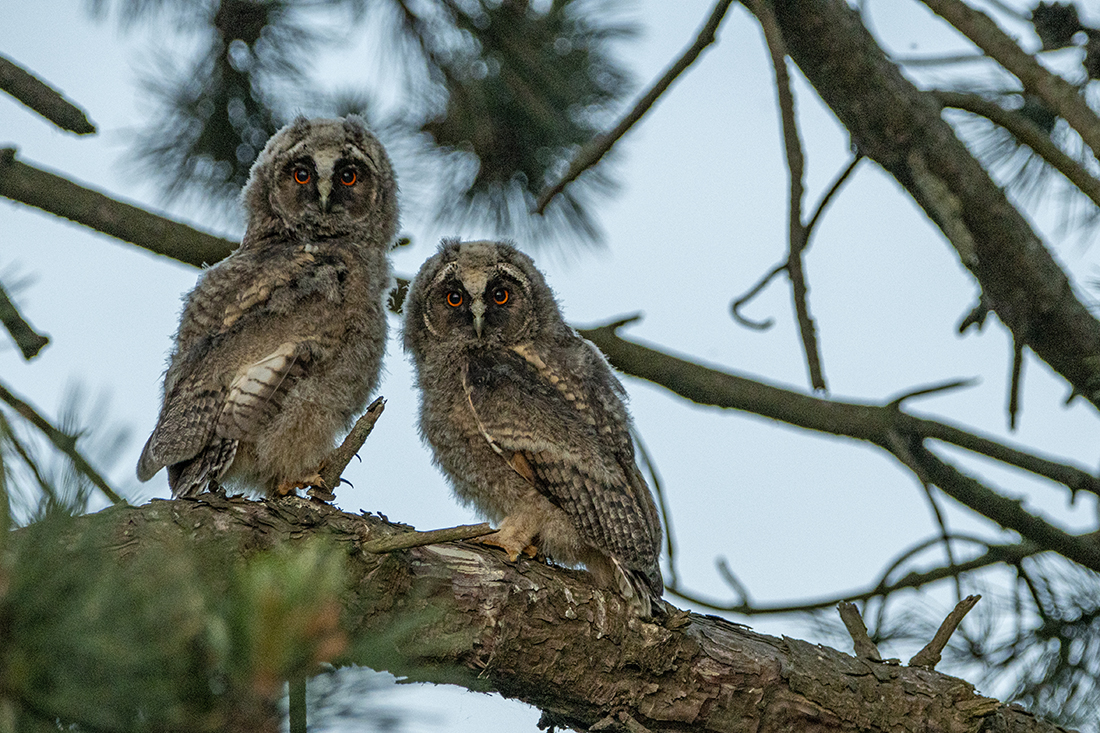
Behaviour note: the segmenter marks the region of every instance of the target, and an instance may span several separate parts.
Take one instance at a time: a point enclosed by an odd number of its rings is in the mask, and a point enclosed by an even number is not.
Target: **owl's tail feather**
[[[654,616],[654,611],[662,611],[664,607],[660,599],[663,588],[659,569],[654,569],[650,571],[642,571],[626,567],[617,559],[611,558],[615,571],[618,591],[632,608],[637,616],[641,618],[650,618]]]
[[[238,445],[237,440],[221,440],[209,446],[192,460],[178,463],[168,467],[169,484],[174,498],[193,497],[207,489],[211,481],[217,481],[227,472],[235,457]]]

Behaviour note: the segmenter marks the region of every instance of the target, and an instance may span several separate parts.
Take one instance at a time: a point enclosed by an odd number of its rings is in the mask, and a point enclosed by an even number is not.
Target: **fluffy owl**
[[[499,529],[481,541],[503,548],[514,561],[521,552],[532,556],[539,550],[559,562],[585,565],[602,586],[616,588],[642,616],[651,616],[651,603],[664,592],[658,561],[662,533],[652,496],[636,465],[623,389],[598,350],[565,323],[550,289],[530,258],[504,243],[446,241],[422,267],[409,289],[405,307],[404,345],[414,361],[421,395],[420,431],[459,498],[486,515]]]
[[[387,255],[397,227],[397,190],[393,169],[384,148],[355,115],[342,119],[308,119],[301,117],[274,134],[257,159],[241,196],[249,219],[241,245],[228,258],[206,270],[187,297],[165,377],[161,413],[137,465],[137,477],[144,482],[166,466],[173,496],[194,496],[216,481],[279,496],[320,481],[317,469],[339,433],[364,406],[378,380],[387,335],[383,299],[390,277]]]

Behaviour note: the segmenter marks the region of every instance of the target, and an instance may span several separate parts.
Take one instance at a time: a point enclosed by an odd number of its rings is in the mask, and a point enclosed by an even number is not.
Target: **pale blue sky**
[[[775,317],[776,326],[760,334],[732,322],[727,306],[785,255],[787,182],[770,65],[756,21],[734,5],[714,45],[620,146],[618,195],[599,208],[607,246],[566,256],[518,241],[542,266],[571,323],[589,325],[641,310],[646,318],[625,333],[724,369],[807,391],[808,383],[786,281],[777,281],[746,310],[754,318]],[[752,416],[691,405],[648,383],[625,377],[635,420],[663,476],[680,552],[679,570],[685,586],[717,599],[729,598],[712,561],[723,555],[757,601],[797,600],[865,586],[897,552],[938,532],[916,479],[878,449],[798,431]],[[978,386],[913,403],[913,410],[1005,437],[1009,341],[994,317],[982,333],[958,337],[955,326],[974,304],[978,288],[940,234],[897,185],[874,164],[863,164],[819,226],[806,265],[829,387],[836,398],[880,402],[926,384],[977,376]],[[0,199],[0,277],[27,276],[29,282],[14,294],[25,316],[53,341],[40,357],[26,365],[14,348],[0,344],[0,372],[6,382],[53,417],[70,382],[112,397],[106,420],[130,427],[133,437],[108,473],[115,485],[144,497],[169,495],[163,473],[148,485],[135,485],[132,466],[158,414],[160,379],[183,293],[193,287],[197,271],[20,205]],[[0,95],[0,145],[16,144],[23,159],[122,198],[159,208],[153,187],[127,167],[128,141],[145,114],[139,78],[164,30],[142,26],[121,35],[114,24],[90,22],[81,1],[1,2],[0,51],[37,73],[84,107],[101,132],[87,139],[61,132],[8,98]],[[410,368],[396,340],[391,338],[381,392],[389,399],[383,419],[346,476],[355,486],[337,492],[344,509],[377,511],[424,529],[475,521],[475,516],[457,504],[417,438]],[[1065,409],[1066,383],[1028,355],[1019,429],[1010,440],[1091,468],[1097,465],[1096,411],[1079,401]],[[448,688],[413,688],[394,700],[432,713],[410,723],[412,731],[534,730],[538,712],[519,704]],[[645,0],[634,14],[644,32],[620,51],[644,86],[690,42],[710,9],[710,2]],[[797,105],[807,160],[807,210],[849,158],[847,134],[796,73]],[[967,48],[914,1],[869,0],[874,31],[905,54]],[[1033,509],[1078,530],[1096,526],[1096,503],[1087,496],[1070,509],[1063,489],[959,455],[957,459]],[[395,256],[395,271],[412,275],[443,235],[482,238],[486,231],[437,229],[417,200],[402,199],[404,229],[417,243]],[[315,66],[323,83],[344,88],[371,77],[372,49],[352,43],[326,50]],[[1097,251],[1059,236],[1055,210],[1036,217],[1061,263],[1083,284],[1096,277]],[[996,536],[994,529],[944,497],[952,528]],[[746,622],[763,632],[805,637],[808,630],[788,619],[753,618]],[[933,592],[916,601],[946,610],[952,602],[948,592]],[[215,231],[193,210],[175,206],[170,214]],[[886,649],[887,654],[906,657],[916,649]]]

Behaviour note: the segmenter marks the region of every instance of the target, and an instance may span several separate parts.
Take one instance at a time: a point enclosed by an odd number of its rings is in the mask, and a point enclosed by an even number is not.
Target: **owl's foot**
[[[515,562],[521,554],[533,559],[537,554],[538,550],[530,541],[530,537],[525,537],[520,533],[505,525],[499,531],[471,540],[475,542],[499,548],[506,552],[510,561]]]
[[[322,490],[334,499],[335,497],[330,493],[328,488],[318,472],[312,475],[299,480],[287,480],[280,483],[275,489],[275,496],[280,497],[284,497],[292,493],[296,493],[298,489],[310,489],[311,497],[313,488]]]

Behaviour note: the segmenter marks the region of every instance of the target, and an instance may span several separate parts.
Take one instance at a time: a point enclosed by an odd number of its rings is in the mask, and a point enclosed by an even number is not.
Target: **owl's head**
[[[386,248],[393,241],[397,226],[397,189],[393,167],[385,150],[358,115],[340,119],[310,119],[300,117],[277,132],[268,142],[254,164],[242,196],[249,217],[248,228],[252,235],[283,231],[301,238],[313,239],[353,234],[366,236],[369,242]]]
[[[425,262],[410,287],[405,303],[404,347],[419,360],[429,345],[445,344],[451,346],[467,344],[507,347],[554,335],[561,329],[567,330],[550,289],[530,258],[509,244],[488,241],[464,242],[445,240],[436,254]]]

